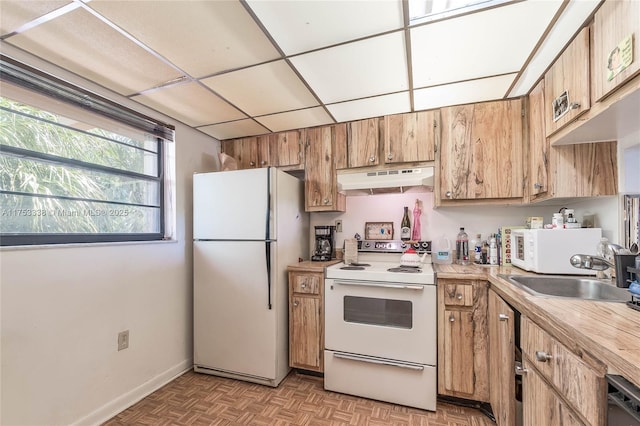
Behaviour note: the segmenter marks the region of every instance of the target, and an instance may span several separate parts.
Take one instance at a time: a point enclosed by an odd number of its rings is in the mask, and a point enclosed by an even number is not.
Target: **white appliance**
[[[539,273],[550,274],[595,275],[595,271],[576,268],[571,265],[570,257],[575,254],[588,254],[595,255],[597,245],[600,241],[602,233],[600,228],[579,228],[575,229],[515,229],[511,231],[511,259],[512,265],[525,270]]]
[[[437,300],[435,278],[430,258],[420,268],[410,267],[400,268],[400,254],[406,246],[401,242],[365,242],[361,242],[356,265],[335,264],[326,269],[325,290],[325,389],[429,410],[436,410],[437,382]]]
[[[275,168],[254,169],[197,174],[193,176],[194,276],[194,371],[234,378],[276,387],[288,373],[288,318],[287,265],[296,263],[309,252],[308,214],[304,212],[303,182]]]

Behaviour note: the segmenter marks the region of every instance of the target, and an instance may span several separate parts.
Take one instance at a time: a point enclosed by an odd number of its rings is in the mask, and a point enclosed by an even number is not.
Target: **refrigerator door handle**
[[[271,279],[271,246],[270,231],[270,227],[271,193],[271,167],[267,167],[267,199],[266,220],[265,239],[266,257],[266,261],[268,293],[268,309],[271,310],[272,308],[271,291],[272,284]]]

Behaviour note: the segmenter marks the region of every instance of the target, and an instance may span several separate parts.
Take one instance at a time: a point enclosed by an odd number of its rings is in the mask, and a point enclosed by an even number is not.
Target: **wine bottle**
[[[404,208],[404,215],[401,222],[401,240],[406,241],[408,241],[411,237],[411,226],[409,216],[408,208],[406,205]]]

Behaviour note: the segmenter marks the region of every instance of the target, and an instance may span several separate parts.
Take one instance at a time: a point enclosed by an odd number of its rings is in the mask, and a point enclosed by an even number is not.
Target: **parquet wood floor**
[[[249,425],[264,426],[307,425],[311,426],[356,425],[477,426],[496,426],[493,422],[477,410],[439,402],[437,412],[431,412],[332,392],[324,391],[322,378],[293,372],[276,388],[196,373],[191,370],[106,422],[103,426],[142,425]]]

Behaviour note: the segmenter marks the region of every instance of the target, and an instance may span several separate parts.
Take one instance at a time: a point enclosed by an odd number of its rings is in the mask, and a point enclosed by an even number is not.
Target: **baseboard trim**
[[[186,372],[192,369],[194,362],[190,359],[181,362],[156,376],[139,386],[111,401],[71,425],[78,426],[99,425],[105,422],[124,410],[128,408],[147,396]]]

